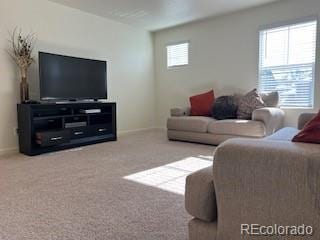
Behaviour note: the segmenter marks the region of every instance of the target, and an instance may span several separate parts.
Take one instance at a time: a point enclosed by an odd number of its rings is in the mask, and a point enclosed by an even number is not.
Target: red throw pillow
[[[315,143],[320,144],[320,111],[313,119],[309,121],[301,131],[294,137],[292,141],[295,142],[296,142]]]
[[[190,115],[193,116],[210,116],[211,114],[211,109],[213,105],[215,97],[214,96],[214,92],[212,89],[211,91],[201,94],[190,97],[191,110]]]

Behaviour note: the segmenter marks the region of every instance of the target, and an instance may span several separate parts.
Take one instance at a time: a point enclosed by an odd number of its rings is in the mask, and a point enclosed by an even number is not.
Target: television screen
[[[41,52],[39,52],[40,89],[40,94],[41,100],[70,100],[93,99],[107,99],[107,65],[106,61],[93,60],[59,55]]]

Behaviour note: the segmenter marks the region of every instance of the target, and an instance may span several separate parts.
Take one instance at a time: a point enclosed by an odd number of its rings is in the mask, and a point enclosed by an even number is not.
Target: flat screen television
[[[39,52],[39,64],[40,86],[40,96],[41,100],[46,101],[72,100],[107,99],[107,65],[106,61],[94,60],[60,55],[42,52]]]

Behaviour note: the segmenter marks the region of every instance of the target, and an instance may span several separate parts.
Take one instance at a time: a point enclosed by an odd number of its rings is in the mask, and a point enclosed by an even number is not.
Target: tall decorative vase
[[[27,80],[27,68],[20,68],[21,77],[20,86],[20,99],[21,103],[23,103],[29,100],[29,88]]]

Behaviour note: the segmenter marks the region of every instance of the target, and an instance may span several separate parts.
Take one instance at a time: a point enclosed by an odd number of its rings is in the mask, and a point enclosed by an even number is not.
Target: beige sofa
[[[186,183],[185,202],[186,209],[193,218],[189,223],[189,240],[233,240],[246,239],[250,240],[279,239],[312,239],[316,240],[320,239],[320,148],[319,144],[295,143],[290,141],[299,130],[294,128],[285,128],[272,135],[261,140],[243,139],[232,139],[225,142],[218,147],[215,153],[213,166],[199,171],[187,177]],[[313,236],[268,236],[250,235],[241,231],[242,224],[257,224],[261,226],[299,226],[311,226],[313,230]],[[305,114],[300,117],[299,127],[301,128],[313,115]]]
[[[270,107],[266,107],[255,110],[252,115],[252,120],[242,120],[238,119],[224,120],[216,120],[210,117],[190,116],[190,108],[177,108],[171,109],[171,116],[167,121],[167,132],[169,140],[175,140],[184,141],[217,145],[228,139],[236,137],[261,138],[272,134],[283,126],[284,112],[280,108]]]

